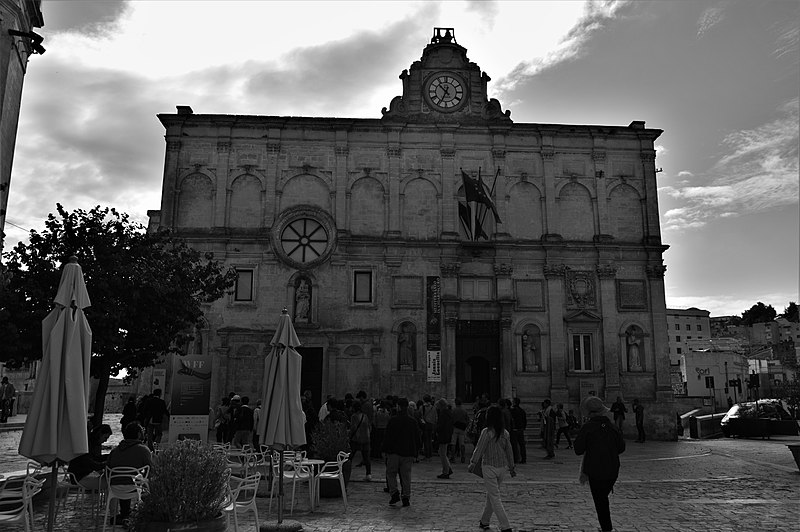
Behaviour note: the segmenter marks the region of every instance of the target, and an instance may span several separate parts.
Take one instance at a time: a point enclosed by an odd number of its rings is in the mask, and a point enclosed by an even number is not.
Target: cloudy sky
[[[739,314],[760,300],[781,312],[789,301],[798,301],[800,221],[798,185],[799,2],[787,0],[740,0],[564,2],[327,2],[45,0],[42,5],[46,54],[31,58],[25,83],[6,228],[8,248],[27,237],[27,229],[40,229],[58,200],[68,209],[114,206],[144,223],[147,209],[159,209],[165,145],[157,113],[174,113],[176,105],[191,105],[196,113],[326,116],[373,118],[401,91],[400,72],[419,58],[435,26],[455,27],[457,42],[468,49],[468,56],[491,76],[490,97],[498,98],[515,122],[622,125],[638,120],[665,131],[657,142],[658,185],[663,241],[672,247],[665,253],[667,306],[676,308],[701,307],[715,315]]]

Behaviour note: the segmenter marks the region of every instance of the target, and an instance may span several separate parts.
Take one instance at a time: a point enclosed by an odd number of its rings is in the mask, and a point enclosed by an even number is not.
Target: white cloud
[[[728,217],[767,210],[787,205],[797,204],[800,187],[798,180],[798,143],[800,139],[798,132],[798,97],[780,106],[777,118],[756,128],[733,132],[725,137],[722,145],[729,150],[706,172],[696,176],[687,171],[685,175],[693,178],[690,187],[687,181],[670,187],[661,187],[659,191],[682,203],[682,218],[665,217],[664,231],[701,226],[707,219],[724,215]]]
[[[679,177],[693,177],[694,175],[692,172],[684,170],[680,171],[679,171],[677,175]]]
[[[697,22],[697,37],[701,38],[712,28],[723,20],[724,16],[724,10],[727,2],[722,1],[708,8],[702,13]]]

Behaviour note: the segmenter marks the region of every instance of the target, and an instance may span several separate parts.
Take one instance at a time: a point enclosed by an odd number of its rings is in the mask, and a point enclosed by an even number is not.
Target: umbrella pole
[[[279,465],[279,483],[278,506],[278,524],[281,524],[283,521],[283,513],[284,491],[283,477],[284,467],[284,452],[282,449],[279,454],[280,454]]]
[[[55,506],[58,486],[57,473],[57,460],[54,460],[52,467],[50,489],[50,495],[48,519],[48,531],[52,532],[53,531],[55,515]]]

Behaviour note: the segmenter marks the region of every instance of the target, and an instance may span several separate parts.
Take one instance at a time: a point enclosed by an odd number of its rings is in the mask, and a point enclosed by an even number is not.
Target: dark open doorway
[[[491,400],[498,399],[500,392],[499,341],[499,324],[495,321],[459,321],[456,336],[456,395],[463,398],[464,402],[473,402],[475,397],[486,393]]]
[[[301,391],[311,390],[312,394],[312,400],[315,408],[319,409],[322,402],[323,357],[323,347],[304,347],[302,346],[297,348],[298,353],[303,357],[302,361],[301,378]]]

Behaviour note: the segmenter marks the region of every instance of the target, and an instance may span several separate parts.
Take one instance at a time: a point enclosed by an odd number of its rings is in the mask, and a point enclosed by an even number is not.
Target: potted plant
[[[230,473],[225,456],[208,445],[196,440],[182,440],[162,450],[155,458],[148,477],[149,491],[131,513],[130,530],[134,532],[164,532],[168,531],[195,532],[224,532],[226,528],[226,519],[222,511],[225,506],[229,491],[229,479]]]
[[[335,462],[340,451],[350,452],[350,433],[346,423],[335,421],[325,421],[317,425],[312,432],[312,444],[313,456],[327,462]],[[323,478],[320,484],[320,496],[332,498],[341,497],[341,488],[338,482]],[[348,459],[342,467],[346,485],[349,480],[351,472],[351,463]]]

